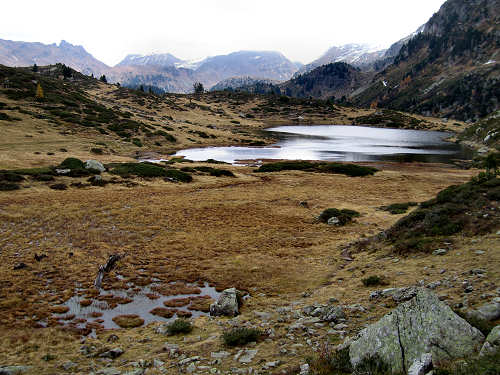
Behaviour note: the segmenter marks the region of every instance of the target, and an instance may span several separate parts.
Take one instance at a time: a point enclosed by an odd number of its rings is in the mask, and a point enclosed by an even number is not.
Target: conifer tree
[[[42,86],[41,86],[39,82],[37,85],[36,94],[36,98],[38,101],[42,101],[44,98],[44,94]]]

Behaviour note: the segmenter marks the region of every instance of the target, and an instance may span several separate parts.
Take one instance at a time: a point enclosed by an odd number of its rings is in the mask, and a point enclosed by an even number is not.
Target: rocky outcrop
[[[235,316],[239,314],[237,292],[236,288],[231,288],[223,291],[219,297],[218,301],[215,303],[210,305],[210,316]]]
[[[494,355],[500,352],[500,325],[498,325],[489,333],[483,346],[480,353],[480,356],[490,355]]]
[[[98,172],[101,173],[105,171],[106,170],[103,164],[100,162],[96,160],[87,160],[84,165],[85,169]]]
[[[375,323],[361,331],[357,338],[351,344],[349,350],[351,363],[355,367],[360,364],[363,360],[377,357],[391,367],[393,372],[406,372],[413,366],[417,367],[417,362],[422,362],[428,352],[434,364],[453,359],[467,357],[479,350],[484,339],[483,334],[457,315],[433,293],[423,288],[416,290],[415,296],[410,300],[401,304],[394,310]]]

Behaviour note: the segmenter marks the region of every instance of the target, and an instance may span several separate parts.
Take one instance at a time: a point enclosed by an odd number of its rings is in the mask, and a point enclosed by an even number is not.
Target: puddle
[[[57,319],[64,325],[82,329],[88,327],[94,329],[112,329],[121,328],[111,319],[120,315],[139,315],[144,321],[144,325],[154,322],[170,322],[183,315],[190,314],[194,318],[207,315],[210,313],[189,308],[197,308],[192,304],[200,301],[201,297],[208,300],[218,300],[220,293],[206,283],[202,287],[198,284],[192,284],[180,282],[170,283],[153,283],[147,286],[139,286],[127,282],[128,289],[118,290],[100,290],[99,295],[91,298],[81,295],[75,295],[60,306],[66,306],[70,310],[62,314],[52,314]],[[150,313],[154,308],[174,309],[178,311],[170,318],[161,317]],[[178,285],[187,290],[192,289],[193,293],[189,294],[163,295],[159,291],[166,288],[174,291]],[[81,301],[92,301],[88,306],[82,306]],[[186,300],[183,306],[178,306],[181,298]],[[81,294],[82,289],[76,289],[74,294]],[[201,293],[195,293],[197,288]],[[115,302],[129,302],[121,304]],[[67,320],[69,316],[72,320]]]

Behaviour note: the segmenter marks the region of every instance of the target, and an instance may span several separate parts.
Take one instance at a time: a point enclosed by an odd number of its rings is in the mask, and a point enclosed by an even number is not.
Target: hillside
[[[75,46],[63,40],[59,45],[53,44],[48,45],[40,43],[19,42],[0,39],[0,64],[6,66],[21,67],[32,66],[35,64],[42,66],[51,64],[60,63],[67,65],[80,72],[87,75],[93,74],[99,76],[110,69],[107,65],[96,59],[81,46]]]
[[[498,36],[500,28],[500,0],[479,0],[471,1],[449,0],[441,8],[424,26],[424,30],[402,47],[392,64],[375,76],[370,87],[357,96],[354,102],[359,105],[368,106],[374,103],[387,108],[405,110],[421,114],[448,117],[463,120],[476,120],[489,114],[499,108],[500,76],[500,66],[498,62],[500,47],[500,40]]]
[[[289,96],[306,98],[310,97],[326,99],[333,97],[339,99],[343,97],[348,97],[356,90],[367,82],[370,78],[370,74],[362,72],[360,69],[342,62],[338,62],[321,66],[307,73],[301,75],[286,82],[280,86],[282,92]]]
[[[299,75],[309,72],[320,66],[337,62],[343,62],[358,68],[370,70],[375,62],[385,57],[387,50],[364,44],[348,44],[340,46],[333,46],[319,58],[310,63],[303,66],[294,74],[294,79]]]

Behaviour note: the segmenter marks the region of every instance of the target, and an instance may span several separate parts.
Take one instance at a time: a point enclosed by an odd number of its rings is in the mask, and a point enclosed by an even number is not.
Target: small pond
[[[100,290],[98,295],[92,298],[86,297],[78,293],[65,302],[62,306],[69,308],[67,312],[60,314],[52,314],[65,325],[73,325],[79,328],[84,328],[88,322],[97,322],[103,329],[120,328],[112,319],[118,316],[123,315],[137,315],[144,320],[144,325],[156,321],[168,322],[174,320],[178,317],[196,317],[209,314],[205,308],[198,308],[200,299],[204,300],[204,305],[218,300],[220,293],[206,283],[194,284],[176,282],[167,284],[155,283],[145,286],[138,286],[128,282],[128,289]],[[151,313],[155,309],[164,309],[168,308],[176,313],[167,318]],[[172,290],[184,290],[184,292],[172,293]]]
[[[452,134],[447,132],[377,128],[358,126],[324,125],[309,125],[305,126],[283,126],[271,128],[266,130],[279,140],[273,146],[261,147],[212,147],[188,149],[177,152],[175,156],[183,156],[188,159],[198,161],[213,159],[230,163],[235,163],[239,161],[273,159],[341,161],[368,161],[441,162],[448,163],[455,159],[466,159],[470,157],[470,151],[459,145],[444,140]]]

